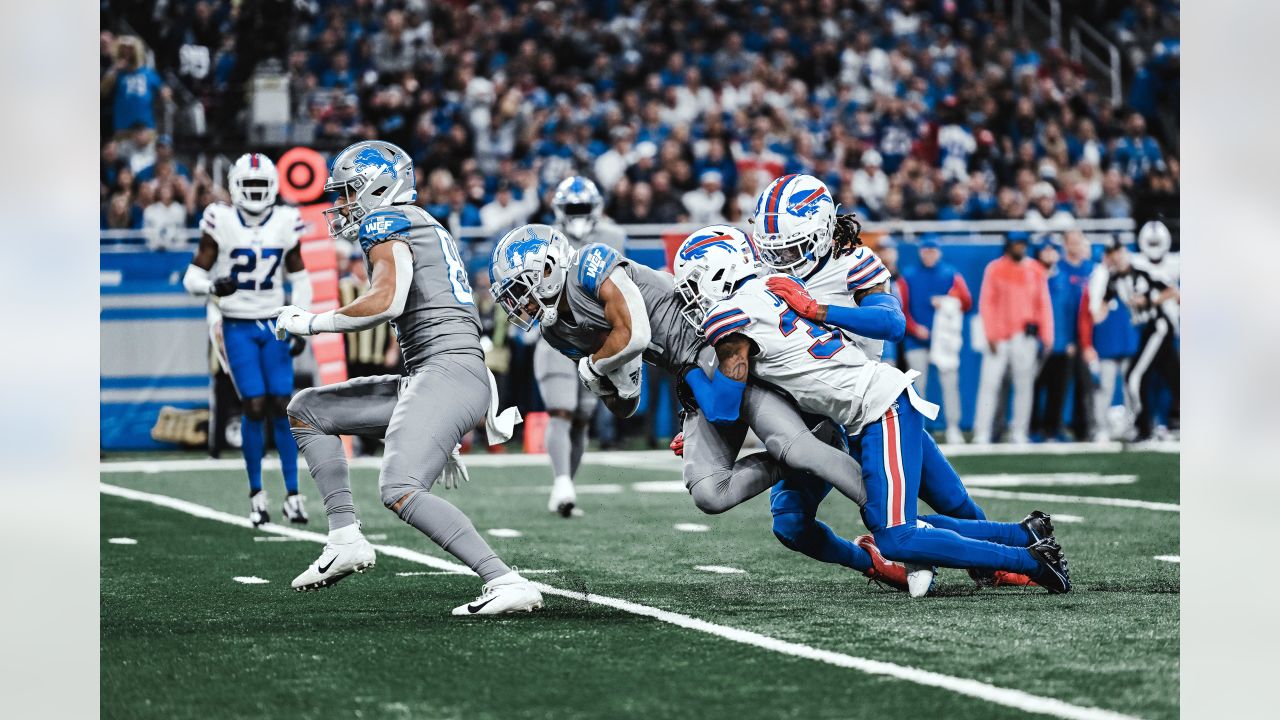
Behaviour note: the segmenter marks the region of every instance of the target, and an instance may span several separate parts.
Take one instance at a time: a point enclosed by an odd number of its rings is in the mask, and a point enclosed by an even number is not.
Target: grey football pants
[[[697,508],[709,514],[721,513],[768,489],[789,472],[808,472],[827,482],[861,507],[867,499],[859,463],[845,451],[828,443],[834,440],[829,422],[823,424],[828,430],[825,440],[814,434],[792,403],[778,392],[748,384],[744,395],[740,421],[730,426],[717,426],[710,423],[700,410],[687,414],[684,421],[684,480]],[[767,450],[738,459],[748,426],[760,438]]]
[[[586,448],[588,429],[599,400],[580,382],[575,361],[557,351],[543,338],[535,346],[533,361],[534,373],[545,408],[553,414],[549,417],[546,432],[546,446],[554,477],[567,476],[572,478],[576,473]]]
[[[383,504],[472,569],[486,582],[510,571],[478,533],[468,518],[448,501],[429,493],[452,451],[463,435],[481,422],[489,406],[490,388],[482,358],[461,352],[434,356],[412,375],[405,377],[391,375],[356,378],[342,383],[301,391],[288,405],[295,439],[324,500],[331,530],[351,524],[355,518],[349,475],[339,435],[359,435],[385,438],[385,451],[378,479]]]

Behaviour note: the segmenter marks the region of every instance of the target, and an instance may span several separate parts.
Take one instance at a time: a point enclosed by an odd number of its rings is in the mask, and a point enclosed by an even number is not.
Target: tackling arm
[[[715,347],[719,364],[709,380],[702,369],[695,366],[686,371],[685,379],[691,388],[700,408],[710,422],[717,425],[734,423],[738,420],[750,367],[750,358],[753,346],[751,340],[739,333],[735,333],[718,342]]]

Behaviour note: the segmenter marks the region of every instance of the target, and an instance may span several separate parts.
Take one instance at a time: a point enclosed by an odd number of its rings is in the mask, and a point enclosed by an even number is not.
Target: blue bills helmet
[[[758,199],[752,220],[752,236],[764,263],[775,272],[790,274],[804,278],[832,251],[836,212],[834,200],[827,186],[813,175],[792,175],[780,177],[768,185]]]
[[[696,231],[688,236],[680,245],[673,261],[676,291],[682,302],[681,316],[701,332],[706,313],[719,301],[731,295],[743,281],[761,275],[764,267],[753,243],[740,229],[727,225],[712,225]]]
[[[573,176],[565,179],[557,186],[552,202],[556,225],[567,237],[580,244],[594,228],[602,214],[604,202],[601,194],[594,182],[583,176]]]
[[[355,143],[342,151],[334,158],[324,191],[338,193],[338,198],[333,207],[323,211],[332,237],[354,241],[363,218],[374,211],[391,205],[416,202],[417,197],[416,182],[412,160],[399,146],[382,141],[374,140]]]
[[[490,290],[495,300],[506,312],[511,323],[525,330],[531,329],[536,322],[552,326],[558,318],[557,306],[567,278],[568,269],[572,259],[573,249],[563,234],[548,225],[530,224],[515,229],[505,235],[495,246],[490,263]]]

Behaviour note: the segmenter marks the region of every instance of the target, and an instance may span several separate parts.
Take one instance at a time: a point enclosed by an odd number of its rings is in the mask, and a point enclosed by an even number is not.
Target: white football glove
[[[619,397],[626,400],[633,399],[639,395],[641,388],[641,369],[643,361],[640,357],[637,357],[622,367],[608,373],[607,377],[616,389]]]
[[[461,445],[457,444],[454,448],[443,469],[439,479],[445,489],[457,489],[462,481],[470,482],[469,473],[461,457]]]
[[[278,310],[275,323],[275,334],[278,340],[284,340],[288,334],[299,336],[312,335],[311,324],[315,314],[293,305],[283,307]]]
[[[581,358],[578,365],[579,377],[584,386],[596,396],[601,397],[608,394],[613,391],[606,384],[606,377],[598,372],[595,368],[589,356]]]

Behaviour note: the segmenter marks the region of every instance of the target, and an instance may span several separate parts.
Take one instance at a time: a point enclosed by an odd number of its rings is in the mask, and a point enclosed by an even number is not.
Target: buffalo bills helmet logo
[[[790,196],[787,207],[787,212],[793,216],[802,217],[810,217],[818,213],[822,203],[833,203],[832,199],[824,188],[820,187],[800,191]]]
[[[721,247],[731,252],[737,249],[730,243],[733,237],[727,234],[707,234],[690,238],[679,248],[678,255],[681,259],[687,261],[704,257],[709,250],[714,247]]]

